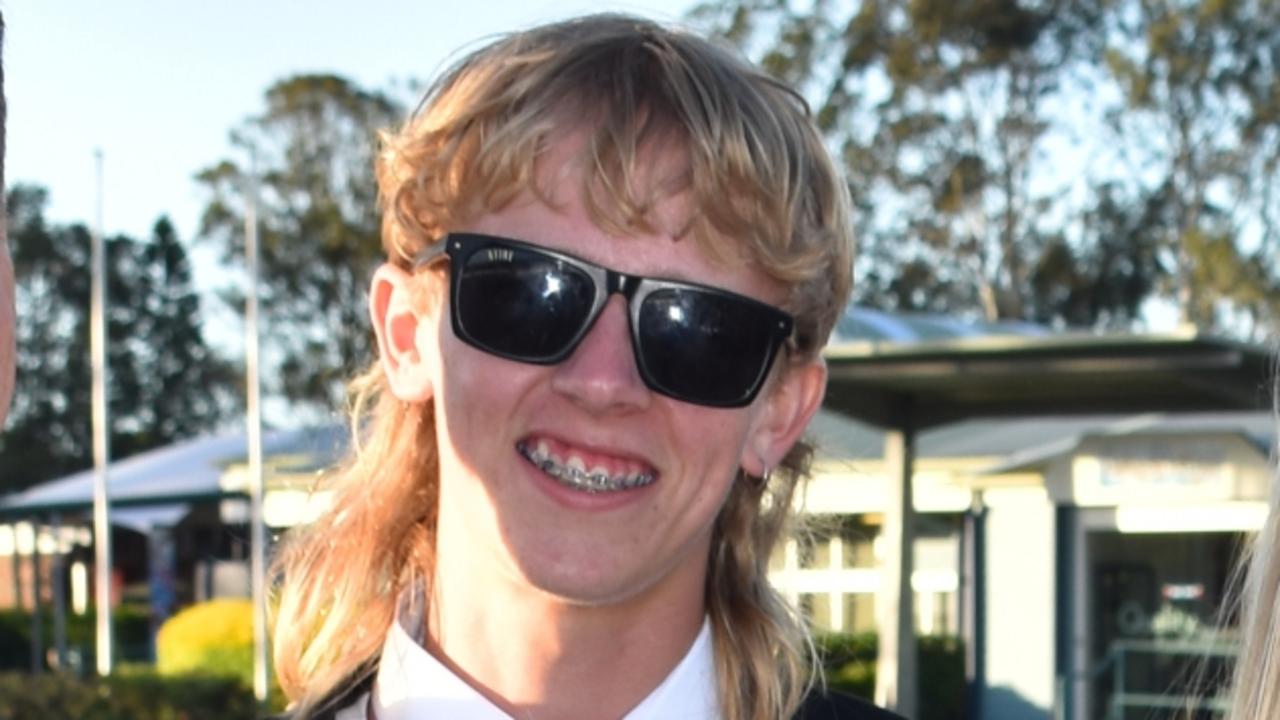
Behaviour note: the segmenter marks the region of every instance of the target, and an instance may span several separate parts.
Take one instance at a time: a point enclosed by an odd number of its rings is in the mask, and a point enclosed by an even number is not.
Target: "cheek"
[[[710,493],[723,494],[736,477],[749,444],[754,415],[750,410],[721,410],[700,409],[696,412],[685,413],[672,424],[672,437],[679,439],[677,451],[688,464],[690,473],[702,477]]]
[[[471,435],[475,430],[476,418],[492,413],[492,399],[489,394],[496,391],[499,383],[484,383],[486,359],[469,357],[469,349],[453,338],[448,329],[444,327],[438,339],[438,345],[440,362],[435,374],[437,411],[443,420],[442,425],[457,438],[463,441],[476,439]]]
[[[435,375],[435,408],[440,425],[439,431],[448,435],[458,452],[468,462],[482,464],[514,448],[514,439],[510,432],[525,411],[522,399],[537,381],[535,374],[544,368],[518,364],[498,358],[464,344],[446,326],[438,337],[439,362]]]
[[[443,333],[451,332],[445,319],[427,317],[424,321],[418,323],[415,334],[416,347],[421,357],[428,365],[432,380],[438,396],[442,387],[442,371],[444,364]]]

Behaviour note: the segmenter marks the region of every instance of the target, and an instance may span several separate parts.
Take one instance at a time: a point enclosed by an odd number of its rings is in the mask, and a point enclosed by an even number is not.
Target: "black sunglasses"
[[[627,275],[560,252],[511,239],[478,234],[453,233],[420,252],[413,262],[416,270],[448,256],[452,266],[450,288],[453,332],[462,341],[501,358],[536,364],[553,364],[565,360],[582,341],[614,292],[626,297],[634,356],[641,377],[649,389],[681,401],[714,407],[737,407],[751,403],[763,385],[778,350],[791,335],[794,319],[782,310],[743,295],[693,283]]]

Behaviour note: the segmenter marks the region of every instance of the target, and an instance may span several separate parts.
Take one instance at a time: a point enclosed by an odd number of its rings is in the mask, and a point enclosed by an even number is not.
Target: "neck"
[[[587,717],[624,717],[669,675],[692,646],[706,615],[703,596],[682,597],[667,586],[687,587],[689,583],[660,583],[640,595],[617,603],[584,605],[544,593],[508,576],[477,573],[477,564],[441,544],[427,617],[427,649],[512,717],[551,720]]]

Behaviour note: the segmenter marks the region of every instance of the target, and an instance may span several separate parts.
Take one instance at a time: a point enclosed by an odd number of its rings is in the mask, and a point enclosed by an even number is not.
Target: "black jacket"
[[[794,720],[904,720],[901,716],[873,705],[866,701],[851,695],[836,691],[823,692],[816,688],[807,696]]]

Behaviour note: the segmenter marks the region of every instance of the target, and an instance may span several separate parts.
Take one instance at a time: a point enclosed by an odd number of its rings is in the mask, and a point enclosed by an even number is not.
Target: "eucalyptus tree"
[[[366,89],[335,75],[300,75],[280,80],[266,91],[264,112],[247,119],[230,133],[235,155],[214,163],[196,175],[210,197],[202,218],[200,236],[221,243],[228,266],[243,268],[246,197],[254,191],[260,243],[263,346],[270,370],[263,377],[288,399],[331,409],[341,404],[343,379],[372,359],[371,337],[365,317],[365,290],[372,271],[381,256],[373,163],[378,131],[402,119],[403,107],[387,93]],[[237,308],[243,308],[243,291],[228,290],[225,297]]]
[[[1182,320],[1202,327],[1265,333],[1280,314],[1280,98],[1280,4],[1267,0],[1152,0],[1122,3],[1106,15],[1103,63],[1120,88],[1122,100],[1106,115],[1118,167],[1130,169],[1130,181],[1159,202],[1159,211],[1151,218],[1150,232],[1165,261],[1173,270],[1166,292],[1175,299]]]
[[[108,400],[112,457],[118,459],[210,430],[235,409],[235,373],[207,344],[203,335],[201,306],[184,248],[167,220],[161,219],[149,240],[141,242],[123,235],[106,238]],[[6,428],[0,435],[0,490],[14,490],[90,466],[92,461],[89,345],[90,235],[84,225],[56,226],[45,221],[46,192],[36,187],[16,185],[7,193],[8,229],[16,273],[18,368],[13,405]]]
[[[1244,334],[1274,315],[1277,212],[1277,128],[1278,6],[1266,0],[864,0],[860,2],[735,0],[696,7],[693,20],[721,34],[804,95],[844,165],[858,209],[862,244],[855,291],[860,301],[887,308],[936,310],[1091,327],[1125,327],[1139,319],[1151,298],[1179,305],[1185,318],[1205,326]]]

